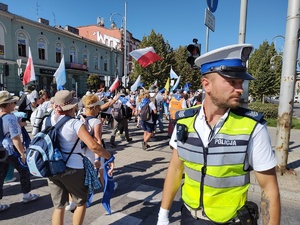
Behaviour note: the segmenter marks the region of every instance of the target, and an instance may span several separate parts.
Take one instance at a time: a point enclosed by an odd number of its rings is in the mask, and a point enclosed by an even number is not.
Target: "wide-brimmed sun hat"
[[[4,104],[9,103],[17,102],[19,99],[20,98],[16,96],[12,96],[8,91],[0,91],[0,105]]]
[[[62,90],[55,93],[54,100],[55,108],[59,110],[60,111],[66,111],[71,109],[75,107],[78,103],[78,99],[74,97],[73,96],[71,92],[67,90]]]

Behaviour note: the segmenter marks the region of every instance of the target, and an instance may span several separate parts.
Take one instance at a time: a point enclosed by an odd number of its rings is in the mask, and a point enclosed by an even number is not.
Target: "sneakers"
[[[23,203],[28,203],[36,200],[41,196],[38,194],[33,194],[29,193],[28,197],[23,197]]]
[[[120,138],[123,138],[121,139],[125,138],[125,134],[123,133],[124,134],[119,134]]]
[[[9,207],[10,209],[10,205],[8,204],[0,204],[0,212],[8,209]]]
[[[70,202],[69,205],[68,204],[65,208],[66,211],[74,211],[76,207],[76,205],[72,202]]]
[[[146,144],[144,143],[146,142],[142,142],[142,149],[147,151],[148,148],[150,148],[150,145]]]
[[[130,142],[134,139],[130,138],[126,140],[128,141],[126,142]]]

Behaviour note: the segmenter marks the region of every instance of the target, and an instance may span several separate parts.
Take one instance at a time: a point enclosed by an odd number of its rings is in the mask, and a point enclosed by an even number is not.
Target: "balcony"
[[[65,66],[66,69],[70,69],[84,71],[88,71],[88,67],[86,65],[72,62],[70,63],[66,63]]]

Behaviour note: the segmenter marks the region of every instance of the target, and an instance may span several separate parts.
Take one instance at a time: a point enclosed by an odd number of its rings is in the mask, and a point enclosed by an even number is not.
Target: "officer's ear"
[[[211,82],[211,80],[206,76],[208,75],[206,75],[202,77],[201,80],[202,85],[203,89],[207,92],[210,90]]]

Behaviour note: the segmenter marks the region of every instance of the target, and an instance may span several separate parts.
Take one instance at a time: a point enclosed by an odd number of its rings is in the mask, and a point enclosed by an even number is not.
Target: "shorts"
[[[85,169],[77,169],[67,168],[65,172],[56,176],[50,177],[48,182],[50,189],[52,201],[55,208],[64,208],[67,204],[69,200],[69,194],[71,195],[72,201],[76,206],[80,206],[85,205],[88,200],[88,186],[84,186],[85,174]]]
[[[155,124],[144,121],[141,120],[140,123],[142,127],[143,130],[149,133],[152,133],[154,130],[154,125]]]

